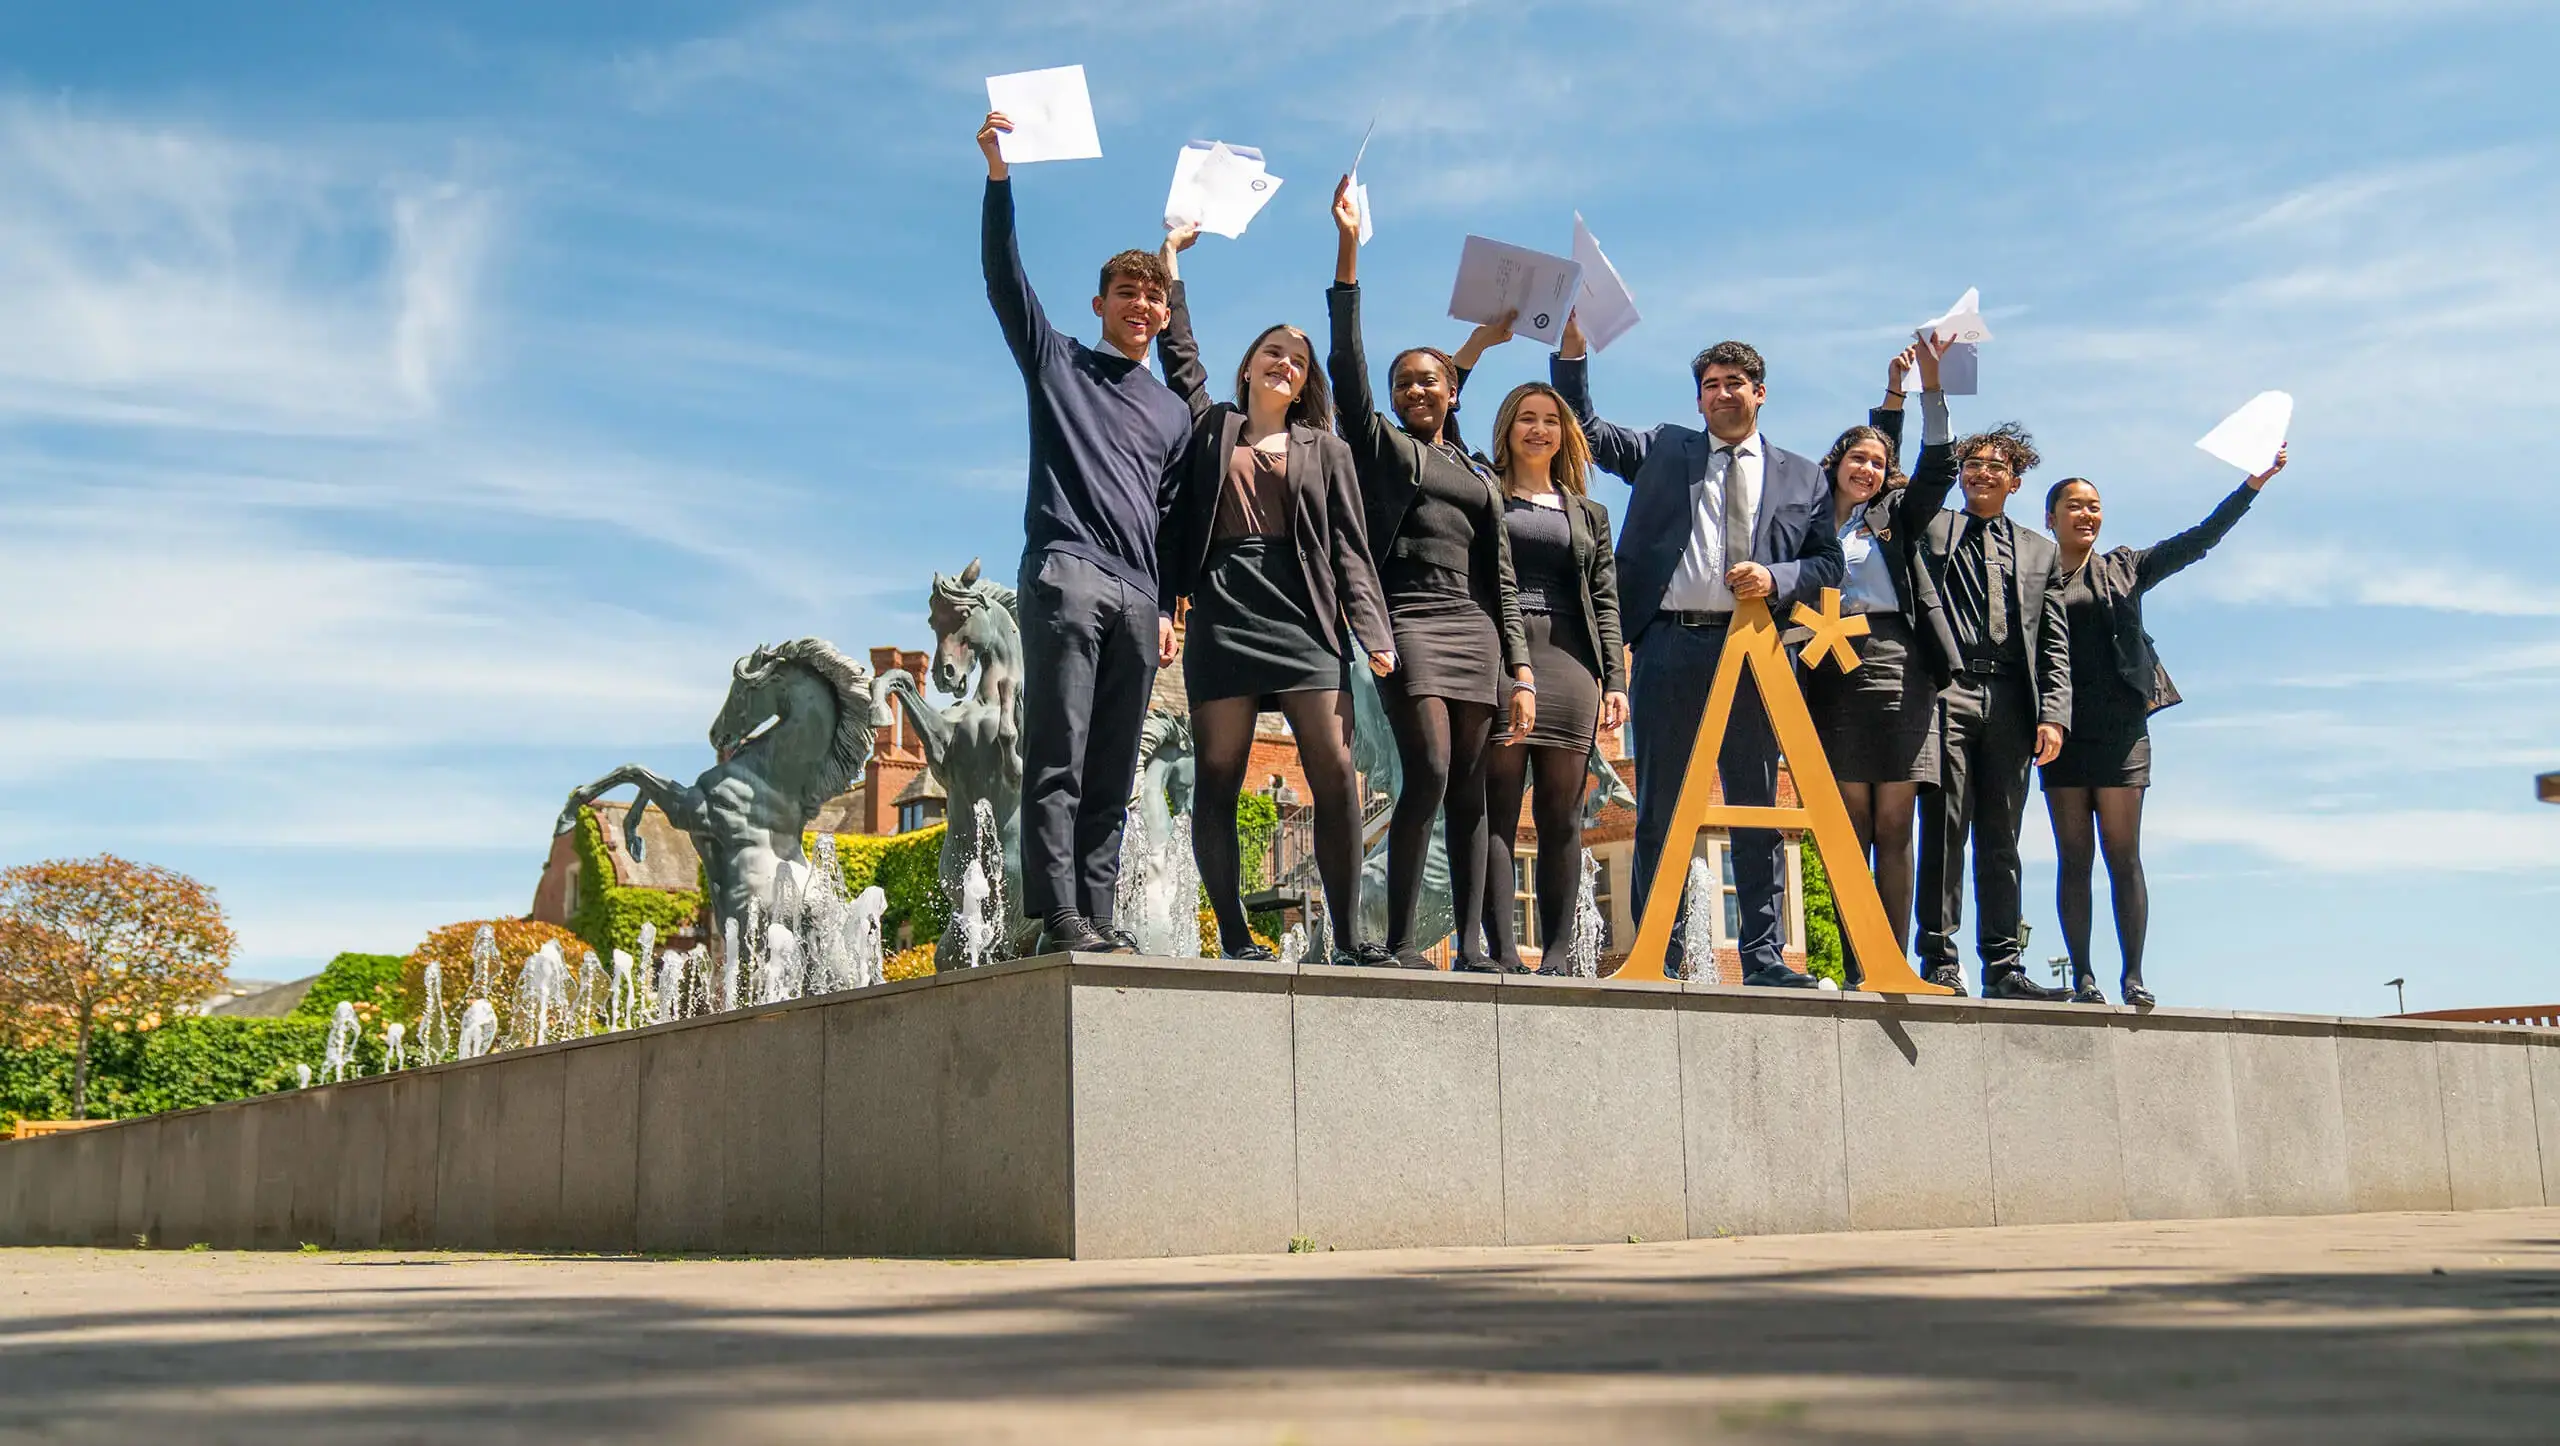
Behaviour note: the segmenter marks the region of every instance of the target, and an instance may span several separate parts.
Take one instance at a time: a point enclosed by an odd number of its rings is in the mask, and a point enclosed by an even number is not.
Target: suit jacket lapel
[[[1754,557],[1776,557],[1772,539],[1772,524],[1779,511],[1779,486],[1780,476],[1776,453],[1763,435],[1758,439],[1762,476],[1753,530]]]

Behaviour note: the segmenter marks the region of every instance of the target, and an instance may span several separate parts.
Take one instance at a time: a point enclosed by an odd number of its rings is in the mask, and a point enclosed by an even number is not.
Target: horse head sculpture
[[[938,690],[955,698],[968,694],[974,674],[980,701],[987,701],[991,689],[1019,675],[1022,657],[1016,596],[1012,589],[982,578],[981,561],[975,559],[956,577],[935,573],[927,614],[937,641],[931,675]]]

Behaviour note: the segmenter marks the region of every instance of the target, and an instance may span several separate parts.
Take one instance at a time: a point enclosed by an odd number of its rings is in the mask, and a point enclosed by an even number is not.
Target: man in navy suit
[[[1595,464],[1633,486],[1616,554],[1624,630],[1635,655],[1629,697],[1639,783],[1633,900],[1640,916],[1663,847],[1737,600],[1761,597],[1778,618],[1844,577],[1828,480],[1814,460],[1768,445],[1756,423],[1766,398],[1765,365],[1757,350],[1739,341],[1722,341],[1697,355],[1692,366],[1705,433],[1670,423],[1637,432],[1599,419],[1589,398],[1584,338],[1571,318],[1550,374],[1588,436]],[[1810,989],[1813,979],[1783,963],[1780,918],[1784,897],[1782,840],[1774,830],[1734,829],[1731,840],[1744,983]],[[1754,682],[1746,671],[1723,743],[1718,766],[1728,804],[1774,805],[1778,749]]]

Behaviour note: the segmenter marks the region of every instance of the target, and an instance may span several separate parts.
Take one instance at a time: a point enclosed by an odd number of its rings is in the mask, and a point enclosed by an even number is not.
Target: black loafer
[[[1336,949],[1331,957],[1331,963],[1337,967],[1395,968],[1394,954],[1383,945],[1375,942],[1362,942],[1348,950]]]
[[[2128,978],[2121,981],[2121,994],[2125,1004],[2137,1008],[2148,1009],[2156,1006],[2156,998],[2139,979]]]
[[[1940,964],[1927,969],[1923,976],[1926,982],[1947,988],[1958,996],[1966,996],[1968,992],[1960,968],[1953,964]]]
[[[1742,983],[1748,987],[1778,988],[1808,990],[1819,989],[1819,984],[1815,977],[1782,965],[1754,971],[1744,976]]]
[[[2040,984],[2031,978],[2022,967],[2012,967],[1987,979],[1984,988],[1984,998],[2041,1002],[2061,1002],[2070,998],[2070,992]]]
[[[1391,967],[1409,970],[1437,972],[1437,968],[1422,952],[1409,947],[1391,951],[1388,962]]]
[[[1037,951],[1043,954],[1060,952],[1109,953],[1118,951],[1113,939],[1096,930],[1091,923],[1079,915],[1069,915],[1044,927],[1038,940]]]
[[[2069,997],[2070,1003],[2105,1006],[2110,1002],[2102,991],[2091,981],[2078,984],[2072,991]]]
[[[1221,955],[1226,960],[1249,962],[1277,962],[1277,956],[1274,951],[1258,943],[1250,943],[1238,949],[1224,950]]]

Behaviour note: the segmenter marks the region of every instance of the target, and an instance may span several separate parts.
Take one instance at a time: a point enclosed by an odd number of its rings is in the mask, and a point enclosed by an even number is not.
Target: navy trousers
[[[1026,915],[1044,920],[1070,908],[1100,926],[1112,922],[1122,837],[1144,722],[1156,673],[1158,601],[1084,558],[1052,551],[1025,557],[1018,598],[1025,656],[1022,855]]]
[[[1633,900],[1639,921],[1654,879],[1727,634],[1723,627],[1687,627],[1657,618],[1637,642],[1630,686],[1630,719],[1638,779]],[[1743,975],[1783,966],[1780,920],[1784,899],[1782,837],[1772,829],[1735,829],[1730,842],[1740,921],[1739,952]],[[1774,806],[1779,751],[1753,677],[1744,671],[1718,763],[1726,803],[1749,806]],[[1666,886],[1678,892],[1685,885],[1686,860]]]

